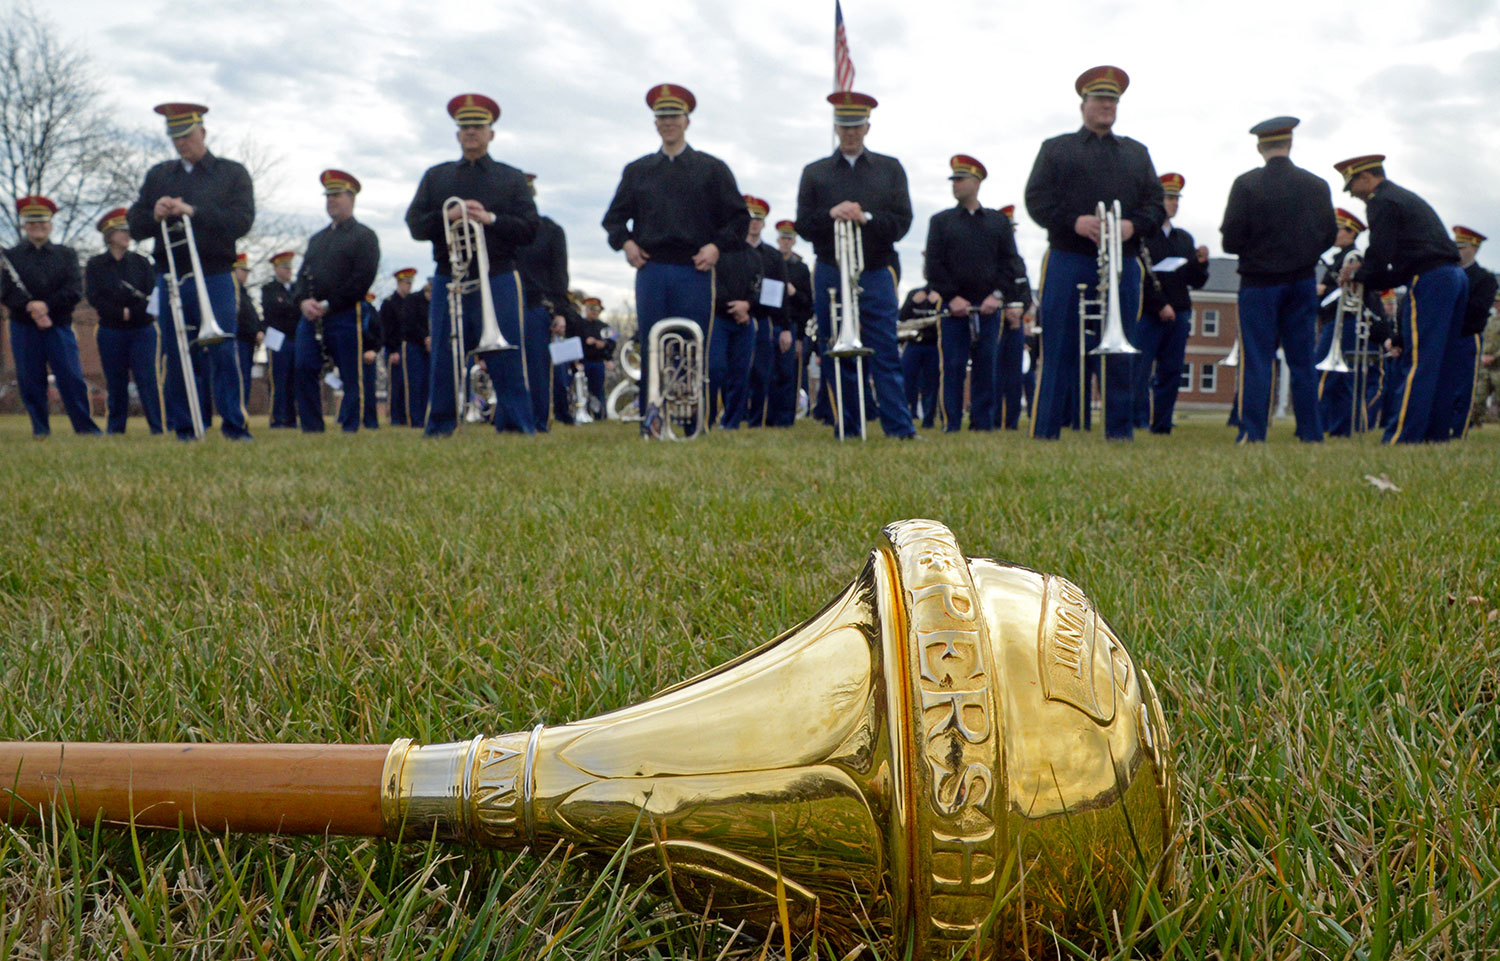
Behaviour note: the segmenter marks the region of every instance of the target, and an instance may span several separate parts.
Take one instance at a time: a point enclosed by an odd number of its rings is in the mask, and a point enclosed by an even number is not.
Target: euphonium
[[[575,723],[430,746],[403,739],[385,746],[0,744],[0,769],[21,803],[0,804],[18,824],[57,804],[72,804],[75,818],[177,828],[180,818],[202,830],[371,835],[421,842],[436,837],[484,846],[537,851],[562,841],[604,857],[628,845],[627,860],[640,874],[656,875],[680,905],[765,931],[784,907],[795,935],[816,929],[841,958],[874,941],[885,955],[917,958],[1054,956],[1056,935],[1086,947],[1140,886],[1169,884],[1180,807],[1167,731],[1153,686],[1079,588],[1060,577],[962,554],[951,531],[931,520],[890,524],[855,581],[808,621],[729,663],[632,707]]]
[[[644,416],[647,435],[653,438],[672,439],[693,439],[706,429],[707,407],[706,362],[702,329],[695,321],[678,317],[661,319],[651,326],[646,351],[648,360],[646,404]]]

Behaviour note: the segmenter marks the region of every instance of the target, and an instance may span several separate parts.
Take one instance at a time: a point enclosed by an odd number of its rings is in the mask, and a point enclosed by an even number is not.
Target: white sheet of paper
[[[1171,256],[1165,258],[1158,263],[1152,266],[1152,271],[1156,273],[1169,273],[1177,270],[1187,263],[1187,258],[1180,256]]]
[[[283,332],[275,328],[266,328],[263,344],[268,351],[280,351],[285,343],[286,338]]]
[[[324,381],[329,387],[335,391],[340,391],[344,388],[342,381],[336,372],[331,371],[325,376]]]
[[[577,336],[550,343],[549,349],[553,366],[583,359],[582,340]]]
[[[1320,306],[1327,306],[1334,303],[1339,297],[1341,292],[1341,288],[1335,287],[1321,301]]]
[[[147,313],[153,316],[160,316],[160,287],[153,286],[148,299]]]
[[[760,304],[774,309],[782,307],[785,291],[785,283],[771,278],[767,278],[762,281],[760,296]]]

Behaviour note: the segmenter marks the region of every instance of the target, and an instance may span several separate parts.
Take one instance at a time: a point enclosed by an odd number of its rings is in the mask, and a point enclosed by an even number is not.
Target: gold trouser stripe
[[[401,364],[403,384],[403,406],[405,410],[405,426],[409,426],[412,418],[410,400],[411,389],[410,384],[406,342],[403,340],[399,348],[401,355]]]
[[[1039,346],[1038,355],[1033,374],[1035,387],[1033,391],[1031,409],[1029,416],[1029,436],[1035,437],[1036,424],[1035,407],[1042,398],[1041,391],[1042,381],[1042,365],[1045,359],[1045,336],[1038,339]],[[1041,317],[1042,305],[1042,300],[1045,290],[1045,281],[1050,251],[1050,247],[1045,253],[1040,267],[1038,290],[1044,292],[1038,298],[1037,316]]]
[[[937,412],[940,428],[946,432],[947,427],[946,410],[946,379],[945,362],[943,348],[942,323],[939,319],[937,326],[937,345],[939,353],[939,386],[936,402]],[[938,310],[941,311],[941,303]]]
[[[238,357],[238,324],[237,324],[233,358],[237,381],[239,385],[239,400],[240,418],[248,431],[248,413],[246,402],[248,387],[245,383],[244,373]],[[235,311],[237,319],[241,290],[239,283],[236,280],[233,284],[235,297]]]
[[[1391,443],[1397,443],[1403,430],[1412,387],[1418,364],[1418,346],[1419,348],[1417,305],[1414,294],[1415,288],[1420,281],[1420,275],[1415,275],[1408,289],[1407,297],[1410,308],[1410,327],[1411,335],[1409,372],[1403,386],[1402,401],[1395,430],[1391,435]]]
[[[358,390],[358,408],[356,412],[356,426],[362,426],[364,401],[363,354],[362,336],[363,320],[362,316],[363,304],[358,304],[355,309],[356,331],[356,358],[355,371],[359,385]]]
[[[1459,439],[1466,439],[1471,419],[1470,413],[1473,407],[1474,394],[1480,370],[1480,365],[1479,361],[1481,344],[1481,335],[1477,333],[1472,336],[1474,343],[1474,360],[1473,369],[1469,378],[1469,389],[1467,397],[1462,409],[1462,424],[1460,430]]]

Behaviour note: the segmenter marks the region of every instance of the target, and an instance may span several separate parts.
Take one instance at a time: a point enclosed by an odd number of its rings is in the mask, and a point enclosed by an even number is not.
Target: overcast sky
[[[568,233],[572,283],[616,306],[633,292],[631,271],[598,226],[625,163],[659,146],[643,93],[657,82],[682,83],[698,97],[688,141],[728,162],[742,190],[770,201],[770,222],[793,216],[800,168],[830,151],[833,0],[759,0],[749,3],[565,0],[542,4],[385,0],[208,4],[192,0],[59,0],[38,7],[65,38],[83,45],[100,68],[122,121],[161,132],[151,106],[170,99],[207,103],[210,147],[249,135],[282,157],[277,182],[257,184],[258,206],[324,221],[318,171],[342,167],[364,182],[356,214],[380,233],[384,271],[376,289],[390,289],[389,271],[410,264],[431,273],[431,255],[406,232],[403,214],[424,169],[459,154],[445,104],[457,92],[486,92],[503,106],[491,155],[538,175],[538,206]],[[1178,171],[1187,178],[1178,224],[1219,254],[1218,224],[1233,176],[1259,163],[1248,126],[1283,112],[1302,117],[1292,159],[1328,179],[1340,204],[1363,216],[1363,204],[1342,193],[1331,163],[1356,154],[1386,153],[1388,176],[1426,197],[1447,224],[1463,223],[1500,240],[1496,171],[1500,137],[1492,93],[1500,90],[1500,4],[1492,0],[1366,0],[1351,4],[1301,0],[1005,3],[953,0],[844,0],[844,12],[859,90],[879,98],[867,146],[904,162],[917,218],[900,248],[907,288],[918,282],[928,217],[950,203],[947,158],[972,153],[990,169],[980,199],[991,207],[1023,203],[1024,184],[1041,140],[1079,127],[1075,76],[1090,65],[1113,62],[1131,75],[1115,130],[1147,144],[1159,172]],[[1023,212],[1017,238],[1035,283],[1046,236]]]

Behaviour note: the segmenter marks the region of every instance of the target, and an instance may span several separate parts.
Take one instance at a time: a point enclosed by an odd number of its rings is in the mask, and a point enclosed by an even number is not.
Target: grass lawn
[[[642,444],[633,425],[595,425],[528,440],[467,426],[450,442],[422,442],[412,430],[310,437],[257,427],[255,444],[182,444],[147,436],[139,419],[126,437],[31,440],[24,417],[0,417],[0,740],[445,741],[566,721],[632,703],[760,643],[812,614],[856,575],[884,522],[918,515],[947,523],[965,551],[1064,575],[1085,589],[1157,685],[1177,749],[1186,812],[1181,871],[1165,911],[1110,920],[1108,956],[1276,958],[1496,957],[1500,939],[1500,431],[1491,425],[1446,448],[1383,449],[1373,437],[1306,448],[1278,421],[1269,445],[1236,447],[1220,416],[1194,415],[1173,435],[1114,445],[1087,434],[1044,445],[1014,434],[937,436],[924,444],[844,443],[805,421],[789,432],[741,431],[683,444]],[[127,833],[61,823],[51,830],[0,830],[0,957],[539,957],[681,958],[760,957],[761,945],[668,910],[657,891],[564,859],[336,840]],[[1367,484],[1365,474],[1386,475],[1400,493]]]

